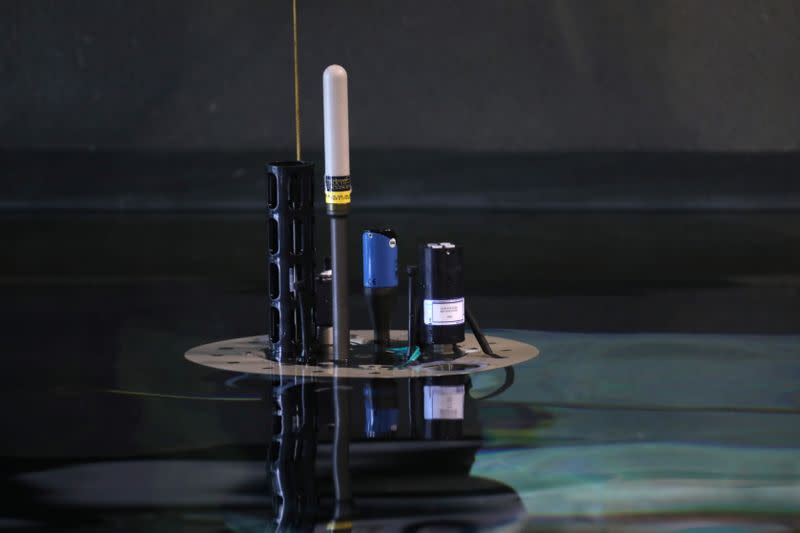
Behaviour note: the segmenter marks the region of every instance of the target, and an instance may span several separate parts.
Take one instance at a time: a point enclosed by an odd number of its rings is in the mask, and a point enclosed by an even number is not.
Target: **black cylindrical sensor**
[[[309,308],[303,309],[300,303],[311,306],[314,301],[314,164],[309,162],[287,161],[270,163],[266,166],[267,182],[270,313],[269,328],[272,350],[270,357],[279,362],[293,363],[301,353],[304,325],[309,331],[305,332],[305,339],[314,337],[313,310]],[[298,286],[307,292],[299,299]]]
[[[433,345],[454,344],[464,341],[464,326],[465,318],[463,272],[463,248],[448,242],[428,243],[420,249],[419,280],[423,302],[422,309],[421,343],[427,346]]]

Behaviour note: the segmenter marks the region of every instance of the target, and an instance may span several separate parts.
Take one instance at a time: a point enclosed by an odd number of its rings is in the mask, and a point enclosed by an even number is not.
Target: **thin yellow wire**
[[[295,136],[296,158],[299,162],[301,159],[300,120],[299,86],[298,63],[298,49],[297,26],[297,15],[296,0],[292,0],[292,8],[293,58],[294,91]]]
[[[217,401],[261,401],[261,399],[257,397],[243,397],[205,396],[187,395],[160,393],[154,393],[139,391],[132,391],[116,389],[108,389],[102,392],[121,395],[145,397],[188,400]]]

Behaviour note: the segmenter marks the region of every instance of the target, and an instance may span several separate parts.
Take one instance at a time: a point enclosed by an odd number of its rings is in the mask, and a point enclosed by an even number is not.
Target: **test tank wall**
[[[757,2],[749,0],[653,0],[504,2],[480,1],[344,1],[300,0],[301,76],[305,142],[310,149],[321,147],[320,75],[327,63],[340,62],[350,70],[352,147],[367,148],[395,147],[466,151],[697,150],[728,151],[796,150],[800,145],[798,111],[800,44],[800,6],[792,0]],[[89,0],[77,3],[36,0],[9,0],[0,6],[0,146],[11,148],[57,148],[145,150],[272,150],[291,146],[289,1],[233,0],[228,2],[176,0],[170,2]]]
[[[355,207],[377,209],[440,208],[523,210],[800,210],[800,117],[796,103],[800,82],[796,67],[800,57],[800,6],[791,0],[751,1],[634,0],[510,2],[425,2],[299,0],[303,157],[322,163],[321,72],[328,63],[339,62],[349,68]],[[293,158],[289,1],[169,1],[87,0],[79,3],[9,0],[0,7],[0,210],[176,211],[262,211],[264,197],[262,168],[265,161]]]

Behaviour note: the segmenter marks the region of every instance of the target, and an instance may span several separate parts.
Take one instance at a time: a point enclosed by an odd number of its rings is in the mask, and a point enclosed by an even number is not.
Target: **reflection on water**
[[[349,383],[352,406],[351,472],[355,497],[352,519],[353,531],[394,530],[469,531],[474,530],[617,531],[792,531],[800,526],[800,336],[632,334],[565,334],[512,330],[490,332],[537,345],[542,355],[516,368],[514,385],[490,400],[478,400],[504,384],[503,373],[481,375],[446,386],[465,386],[463,422],[434,423],[425,420],[425,382],[361,380]],[[160,336],[159,329],[137,328],[112,364],[113,380],[97,379],[99,387],[27,396],[18,389],[14,397],[29,408],[5,440],[5,486],[17,494],[4,506],[2,527],[49,524],[52,528],[220,531],[270,531],[282,523],[288,530],[321,529],[333,513],[331,482],[331,382],[292,383],[278,389],[264,379],[187,365],[179,355],[190,342]],[[157,344],[166,348],[154,355],[146,349]],[[55,427],[63,438],[46,440]],[[37,426],[24,420],[48,421]]]
[[[615,530],[646,525],[656,531],[794,531],[800,506],[800,384],[800,336],[697,335],[583,335],[514,331],[492,332],[536,343],[542,351],[540,358],[517,368],[517,383],[509,391],[481,408],[482,414],[504,413],[504,417],[481,416],[486,428],[487,442],[476,458],[471,474],[503,481],[520,493],[531,524],[541,528],[556,521],[578,527],[586,519],[596,526],[613,521]],[[536,414],[548,413],[552,420],[533,429],[524,419],[536,420]],[[491,420],[501,418],[500,427]]]

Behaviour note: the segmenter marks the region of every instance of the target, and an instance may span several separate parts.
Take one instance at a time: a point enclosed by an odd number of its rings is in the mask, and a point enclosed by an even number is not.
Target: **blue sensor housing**
[[[396,235],[391,229],[383,230],[365,230],[362,234],[363,280],[364,288],[392,288],[398,286],[398,253]]]

